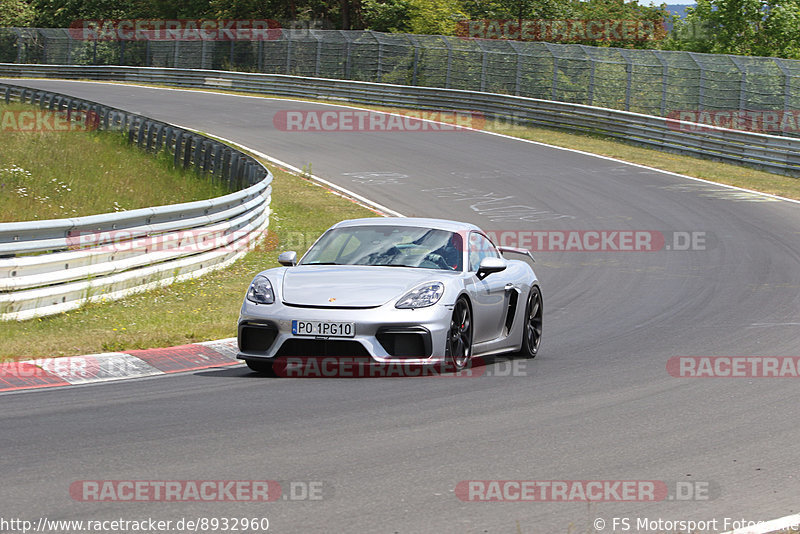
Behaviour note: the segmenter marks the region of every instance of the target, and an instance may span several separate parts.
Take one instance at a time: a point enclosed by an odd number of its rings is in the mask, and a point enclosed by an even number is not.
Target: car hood
[[[416,286],[427,281],[436,281],[440,271],[428,269],[393,267],[355,266],[301,266],[288,268],[283,276],[282,295],[283,302],[290,305],[325,307],[376,307],[398,298]]]

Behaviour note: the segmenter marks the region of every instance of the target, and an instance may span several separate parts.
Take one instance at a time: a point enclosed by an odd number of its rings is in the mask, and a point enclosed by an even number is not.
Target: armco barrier
[[[126,132],[129,140],[144,149],[153,151],[166,150],[172,153],[176,164],[191,167],[209,179],[223,181],[235,192],[215,199],[74,218],[0,224],[0,320],[18,320],[68,311],[91,301],[120,298],[131,293],[190,278],[229,264],[243,255],[262,238],[269,224],[272,175],[266,168],[250,156],[206,136],[118,109],[64,95],[0,83],[0,97],[6,102],[25,102],[75,118],[93,121],[92,127]]]
[[[77,66],[0,64],[0,76],[81,79],[163,84],[177,87],[216,88],[292,97],[322,99],[408,108],[481,112],[488,118],[513,121],[517,123],[553,127],[573,132],[601,134],[657,149],[695,156],[704,157],[792,176],[800,176],[800,139],[789,137],[734,130],[680,121],[673,119],[590,106],[493,93],[293,76],[190,69],[112,66]]]

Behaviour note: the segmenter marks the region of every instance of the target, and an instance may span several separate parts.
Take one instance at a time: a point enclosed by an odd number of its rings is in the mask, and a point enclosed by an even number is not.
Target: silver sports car
[[[535,273],[526,261],[503,258],[503,253],[530,254],[528,250],[495,246],[479,228],[467,223],[425,218],[369,218],[341,221],[325,232],[298,262],[296,252],[282,252],[278,260],[282,266],[258,273],[247,290],[238,321],[238,357],[257,372],[272,372],[272,364],[282,357],[361,357],[373,363],[415,365],[444,364],[457,371],[469,366],[472,358],[510,351],[531,359],[537,355],[542,333],[542,296]]]

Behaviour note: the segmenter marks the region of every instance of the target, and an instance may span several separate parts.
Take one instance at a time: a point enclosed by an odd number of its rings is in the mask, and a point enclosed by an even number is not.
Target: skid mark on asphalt
[[[534,222],[562,219],[575,219],[574,216],[563,214],[541,209],[534,206],[513,203],[517,197],[510,195],[505,195],[483,190],[458,186],[450,186],[420,190],[423,192],[428,193],[437,198],[441,198],[456,202],[470,203],[469,207],[475,212],[493,222],[515,220]]]
[[[668,191],[685,192],[695,193],[706,198],[722,199],[740,202],[779,202],[781,199],[766,196],[741,190],[732,189],[723,187],[716,187],[712,185],[703,183],[688,183],[684,184],[675,184],[664,186],[660,186],[657,188]]]

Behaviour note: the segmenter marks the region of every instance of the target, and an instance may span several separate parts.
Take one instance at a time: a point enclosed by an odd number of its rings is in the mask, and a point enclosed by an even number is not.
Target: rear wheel
[[[253,371],[258,373],[267,375],[274,376],[273,364],[269,361],[255,360],[249,359],[245,361],[246,365]]]
[[[517,355],[522,357],[533,358],[537,355],[541,342],[543,306],[541,291],[537,286],[532,286],[529,295],[526,307],[522,346]]]
[[[452,315],[448,337],[447,346],[450,359],[456,371],[462,370],[470,363],[472,356],[472,327],[471,312],[467,299],[461,296],[456,303]]]

